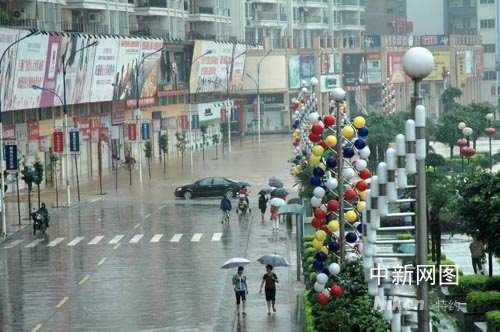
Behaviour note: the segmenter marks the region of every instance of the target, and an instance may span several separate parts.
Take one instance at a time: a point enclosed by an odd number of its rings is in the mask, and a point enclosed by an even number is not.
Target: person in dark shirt
[[[263,276],[263,279],[260,288],[259,293],[262,293],[262,289],[264,285],[266,299],[268,311],[268,315],[271,315],[271,305],[274,313],[275,311],[276,313],[275,302],[276,288],[276,284],[279,283],[278,279],[276,274],[272,272],[273,268],[271,265],[266,265],[266,272]]]

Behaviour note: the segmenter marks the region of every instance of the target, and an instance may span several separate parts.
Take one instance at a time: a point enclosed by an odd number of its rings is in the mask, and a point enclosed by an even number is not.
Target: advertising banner
[[[53,151],[56,153],[62,153],[64,150],[64,133],[61,131],[57,131],[53,133]]]
[[[141,125],[141,134],[142,140],[149,140],[150,138],[150,124],[147,122],[143,122]]]
[[[117,67],[119,48],[119,40],[112,38],[110,38],[105,41],[100,41],[96,47],[95,45],[95,58],[92,78],[90,102],[97,102],[108,101],[113,99],[114,84],[116,84],[119,73]]]
[[[136,63],[140,56],[141,52],[141,40],[128,38],[119,41],[119,55],[117,65],[117,74],[115,78],[114,95],[114,100],[120,100],[133,99],[136,93],[135,90],[135,69]]]
[[[28,140],[38,140],[39,138],[39,122],[37,121],[30,121],[32,122],[27,122],[27,130]]]
[[[140,67],[139,78],[138,82],[139,84],[140,97],[143,101],[140,105],[149,105],[154,104],[154,97],[156,96],[158,85],[158,76],[161,54],[160,52],[154,53],[155,52],[163,47],[163,41],[159,40],[148,40],[146,41],[142,41],[141,46],[141,58],[145,58]]]
[[[171,92],[176,90],[180,87],[178,87],[179,68],[176,59],[174,50],[167,48],[161,52],[159,67],[160,68],[158,76],[158,96],[168,96]]]
[[[27,139],[27,127],[26,123],[17,123],[15,126],[15,130],[16,140],[19,142],[26,141]]]
[[[10,48],[3,60],[0,75],[0,91],[3,93],[0,97],[2,101],[2,111],[8,110],[7,105],[13,103],[8,100],[12,98],[11,92],[14,85],[17,57],[17,50],[19,47],[19,43]],[[2,54],[9,45],[27,32],[25,30],[21,35],[21,30],[8,29],[0,27],[0,54]]]
[[[411,80],[405,73],[403,69],[403,62],[404,52],[389,52],[387,55],[387,75],[390,81],[397,84],[407,82]]]
[[[6,140],[14,140],[16,139],[15,128],[15,124],[13,124],[7,125],[3,124],[3,139]]]
[[[221,114],[220,103],[205,103],[203,104],[199,104],[197,105],[198,111],[198,115],[200,123],[203,122],[220,119],[221,118]]]
[[[448,51],[434,51],[433,53],[432,51],[434,58],[434,66],[433,70],[429,76],[424,79],[426,80],[431,80],[438,81],[443,80],[443,75],[446,71],[450,71],[450,52]]]
[[[6,170],[12,172],[13,172],[17,171],[18,167],[17,146],[18,145],[9,144],[5,146],[5,150]]]
[[[58,69],[62,68],[60,65],[61,54],[60,53],[60,49],[62,37],[59,35],[48,35],[48,44],[46,58],[45,74],[44,77],[43,86],[44,88],[52,91],[56,91],[58,73]],[[52,93],[48,91],[44,90],[41,93],[40,103],[40,107],[50,107],[54,105],[58,105],[61,103],[56,96]]]
[[[69,136],[70,142],[69,140],[70,146],[70,152],[75,153],[81,152],[80,151],[80,142],[79,131],[73,130],[69,132]]]
[[[381,65],[381,61],[380,54],[376,53],[371,53],[367,55],[366,66],[366,83],[369,84],[380,84],[382,81]]]
[[[127,136],[129,141],[135,141],[137,137],[137,127],[135,123],[129,123],[127,126]]]
[[[192,114],[191,119],[191,129],[193,130],[200,129],[200,124],[199,115],[197,114]]]
[[[444,46],[448,45],[449,39],[449,37],[445,35],[423,35],[425,36],[420,36],[420,46]]]
[[[321,57],[321,75],[335,74],[339,74],[341,70],[341,63],[340,54],[322,54]]]
[[[366,67],[364,62],[365,60],[363,54],[343,54],[343,86],[350,87],[359,86],[360,82],[365,82],[366,78]]]
[[[465,55],[466,54],[457,52],[456,57],[456,67],[457,83],[459,88],[463,89],[465,86],[467,82],[467,76],[465,61]]]
[[[332,92],[334,88],[339,87],[339,75],[321,75],[321,91],[324,92]]]
[[[189,128],[188,117],[187,115],[182,115],[177,118],[177,128],[179,128],[183,130],[187,130]]]
[[[289,87],[292,89],[296,89],[300,88],[303,81],[307,84],[309,84],[310,79],[315,76],[315,55],[293,55],[289,57]]]

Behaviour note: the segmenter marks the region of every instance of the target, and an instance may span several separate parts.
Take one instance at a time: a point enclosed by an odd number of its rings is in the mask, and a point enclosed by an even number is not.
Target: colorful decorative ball
[[[316,208],[320,207],[322,203],[322,199],[316,197],[312,197],[310,201],[311,202],[311,206],[315,208]]]
[[[317,271],[322,271],[324,267],[324,262],[319,261],[315,260],[313,264],[313,268]]]
[[[363,191],[358,193],[360,201],[366,201],[366,191]]]
[[[328,178],[325,184],[326,188],[330,190],[333,190],[337,188],[338,184],[338,182],[336,178],[330,177],[332,178]]]
[[[362,180],[359,180],[356,184],[356,189],[360,191],[363,191],[367,190],[368,186],[366,182]]]
[[[319,187],[314,188],[313,193],[314,196],[320,199],[321,199],[325,196],[326,192],[325,191],[322,187],[318,186]]]
[[[327,296],[325,294],[320,292],[316,296],[316,302],[321,305],[325,305],[328,304],[329,300]]]
[[[335,124],[336,123],[336,119],[335,116],[331,115],[326,115],[323,120],[324,123],[326,127],[329,127]]]
[[[328,269],[331,275],[338,275],[336,274],[340,273],[340,265],[336,263],[331,263],[328,267]]]
[[[324,148],[323,147],[319,145],[315,145],[312,149],[313,156],[314,155],[320,157],[322,156],[324,152]]]
[[[356,173],[351,167],[345,167],[344,169],[343,167],[342,173],[343,177],[349,180],[355,177]]]
[[[351,147],[344,147],[343,150],[343,157],[347,158],[351,158],[353,157],[355,153],[353,148]]]
[[[315,167],[313,170],[313,174],[314,176],[319,178],[323,177],[325,172],[324,171],[321,167]]]
[[[312,244],[313,248],[317,250],[318,252],[323,246],[323,242],[316,239],[313,239]]]
[[[312,132],[310,133],[309,133],[308,137],[310,141],[315,143],[321,140],[321,139],[320,135],[317,135]]]
[[[361,137],[367,137],[369,132],[368,129],[369,128],[363,127],[362,128],[358,128],[358,136]]]
[[[333,212],[335,212],[339,210],[340,206],[339,202],[337,200],[333,199],[332,199],[328,201],[327,206],[328,211]]]
[[[353,119],[353,124],[357,129],[364,127],[366,123],[365,119],[361,116],[358,116]]]
[[[468,143],[466,139],[464,138],[459,138],[461,139],[458,139],[456,144],[458,145],[456,146],[462,147],[467,146]]]
[[[357,219],[357,215],[355,211],[351,210],[345,212],[344,216],[347,221],[352,223],[356,221]]]
[[[322,220],[326,218],[326,213],[323,209],[319,208],[316,208],[314,212],[314,217],[319,219]]]
[[[370,170],[367,168],[360,170],[359,173],[359,177],[364,180],[369,179],[371,176]]]
[[[323,220],[324,219],[317,218],[313,218],[311,222],[311,224],[315,229],[319,229],[324,225]]]
[[[354,145],[358,150],[359,150],[363,149],[366,145],[365,141],[363,139],[359,138],[355,140]]]
[[[354,167],[359,171],[366,168],[367,167],[367,163],[364,159],[360,159],[355,162]]]
[[[359,222],[355,224],[355,229],[356,227],[357,232],[361,234],[363,231],[363,224],[360,222]]]
[[[313,187],[316,187],[321,185],[321,178],[314,176],[312,178],[311,176],[310,182]]]
[[[351,202],[355,200],[357,196],[356,191],[352,189],[347,189],[344,193],[344,197],[347,201]]]
[[[328,248],[325,246],[324,246],[320,249],[320,253],[321,252],[328,256],[329,252]]]
[[[311,123],[315,123],[319,121],[319,118],[320,116],[317,112],[313,112],[308,115],[308,118]]]
[[[312,155],[311,155],[309,159],[309,163],[313,166],[317,166],[319,165],[321,161],[321,157],[320,156]]]
[[[331,157],[327,159],[326,162],[327,167],[332,169],[336,167],[337,165],[337,161],[332,157]]]
[[[324,129],[322,125],[318,123],[314,123],[311,128],[311,132],[319,136],[323,133]]]
[[[317,144],[323,148],[325,150],[328,148],[326,144],[323,140],[320,140]]]
[[[347,138],[352,138],[354,135],[355,131],[353,127],[349,125],[350,126],[345,126],[342,130],[342,135]]]
[[[338,252],[340,248],[340,247],[339,243],[335,241],[331,241],[328,245],[328,246],[330,250],[330,251],[334,252]]]
[[[356,205],[356,210],[361,213],[362,212],[363,212],[366,206],[366,202],[362,200],[360,200]]]
[[[335,284],[331,286],[330,292],[331,296],[335,298],[340,298],[343,294],[343,289],[339,285]]]
[[[319,261],[325,261],[327,259],[327,255],[324,252],[320,251],[315,254],[315,259]]]
[[[330,289],[325,287],[325,288],[321,293],[325,295],[329,299],[331,298]],[[328,272],[328,270],[326,267],[324,270],[323,268],[323,273]]]
[[[352,253],[352,252],[347,254],[345,260],[346,258],[346,261],[351,263],[357,261],[359,258],[358,254]]]
[[[315,234],[315,239],[317,239],[319,241],[324,242],[324,240],[325,240],[327,236],[326,232],[325,232],[322,230],[317,230]]]
[[[327,228],[328,226],[328,228],[331,232],[335,232],[338,231],[339,227],[339,223],[338,220],[333,220],[329,222]]]
[[[317,293],[321,293],[325,288],[325,284],[320,283],[316,281],[313,286],[313,288]]]
[[[357,237],[356,233],[352,232],[348,232],[345,236],[346,240],[348,243],[352,243],[356,242],[358,237]]]
[[[370,156],[371,152],[368,146],[365,146],[364,148],[358,151],[359,154],[362,159],[366,159]]]
[[[485,128],[484,131],[485,135],[489,137],[493,137],[494,136],[496,131],[495,128],[491,127],[487,127],[489,128]]]
[[[319,273],[316,277],[316,282],[317,282],[324,285],[325,284],[326,284],[328,280],[328,276],[327,275],[323,273]],[[326,257],[325,258],[326,260]]]
[[[336,136],[332,135],[328,135],[325,139],[324,141],[327,147],[331,148],[332,147],[336,146],[337,142],[337,140]]]

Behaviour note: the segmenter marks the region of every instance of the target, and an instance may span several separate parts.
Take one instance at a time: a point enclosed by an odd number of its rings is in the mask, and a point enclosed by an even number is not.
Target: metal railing
[[[135,5],[138,7],[151,7],[168,8],[168,1],[166,0],[141,0]]]

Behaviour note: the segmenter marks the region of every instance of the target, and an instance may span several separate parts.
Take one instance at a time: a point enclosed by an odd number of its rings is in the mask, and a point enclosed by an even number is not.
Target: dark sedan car
[[[176,188],[174,196],[189,199],[196,197],[221,197],[224,195],[229,198],[234,197],[242,185],[249,186],[249,184],[245,182],[237,181],[222,177],[209,177],[197,181],[191,184]]]

